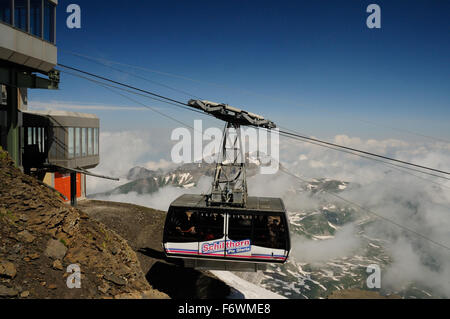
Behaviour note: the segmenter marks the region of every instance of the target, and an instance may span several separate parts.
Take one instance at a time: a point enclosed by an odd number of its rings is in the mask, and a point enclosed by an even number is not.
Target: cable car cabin
[[[247,207],[207,206],[206,201],[206,195],[186,195],[179,196],[171,205],[166,218],[163,239],[163,245],[167,257],[184,258],[184,266],[202,269],[253,271],[265,269],[266,263],[286,263],[290,249],[290,242],[288,225],[285,208],[282,199],[276,198],[248,197]]]

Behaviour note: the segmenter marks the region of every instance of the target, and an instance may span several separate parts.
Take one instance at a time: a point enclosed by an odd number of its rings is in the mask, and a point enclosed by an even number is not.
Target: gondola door
[[[199,212],[199,220],[198,224],[199,228],[199,237],[198,248],[199,256],[213,258],[218,258],[223,259],[225,256],[225,249],[226,245],[225,243],[226,215],[221,212]]]
[[[226,248],[225,255],[227,259],[240,260],[249,260],[252,256],[252,238],[253,218],[252,214],[237,212],[229,212],[227,220],[226,241]]]

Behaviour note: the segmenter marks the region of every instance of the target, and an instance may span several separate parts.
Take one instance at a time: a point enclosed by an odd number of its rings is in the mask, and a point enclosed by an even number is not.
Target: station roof
[[[279,212],[284,213],[285,209],[283,201],[279,198],[265,197],[256,197],[248,196],[247,203],[246,207],[239,207],[217,206],[206,206],[206,195],[190,194],[184,194],[179,197],[174,201],[172,202],[171,206],[177,207],[196,208],[198,209],[205,208],[213,210],[241,211],[252,211],[257,212],[261,211],[274,212]]]
[[[74,112],[57,110],[34,111],[30,110],[21,111],[35,122],[39,122],[36,120],[39,118],[45,118],[51,121],[53,126],[68,127],[99,127],[99,118],[94,114]]]

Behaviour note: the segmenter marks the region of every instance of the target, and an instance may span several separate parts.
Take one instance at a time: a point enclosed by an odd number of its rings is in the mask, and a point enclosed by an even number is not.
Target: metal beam
[[[59,85],[59,71],[55,70],[48,73],[49,78],[48,79],[36,76],[37,75],[27,72],[19,71],[19,70],[6,67],[0,67],[0,83],[9,86],[19,88],[49,89],[58,89]]]

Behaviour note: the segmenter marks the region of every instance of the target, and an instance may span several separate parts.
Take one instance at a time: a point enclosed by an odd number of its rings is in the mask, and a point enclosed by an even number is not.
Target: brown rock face
[[[32,243],[36,237],[31,234],[31,233],[26,230],[22,231],[17,234],[19,239],[24,242],[27,243]],[[22,219],[21,219],[22,221],[24,220]]]
[[[117,295],[135,293],[156,292],[152,295],[160,297],[161,293],[152,289],[145,278],[136,255],[124,239],[80,211],[69,206],[60,200],[58,195],[40,184],[32,177],[23,174],[19,169],[15,168],[7,153],[0,149],[0,297],[45,298],[112,298]],[[71,288],[66,284],[75,277],[81,279],[81,288]],[[73,269],[71,273],[65,270]],[[79,268],[70,268],[75,265]]]
[[[53,259],[59,259],[59,260],[63,259],[66,254],[67,250],[67,249],[63,243],[57,240],[51,239],[50,239],[47,244],[46,250],[45,251],[45,255]]]
[[[1,285],[0,286],[0,297],[16,297],[18,295],[18,291],[12,288],[9,288],[5,286]]]
[[[16,269],[13,263],[5,261],[0,261],[0,277],[8,278],[11,279],[15,278],[15,277],[17,273]]]

